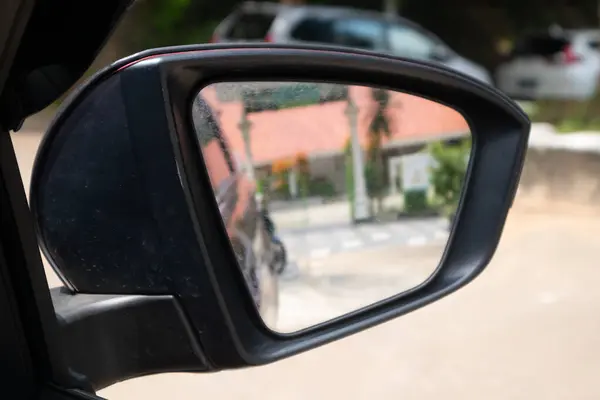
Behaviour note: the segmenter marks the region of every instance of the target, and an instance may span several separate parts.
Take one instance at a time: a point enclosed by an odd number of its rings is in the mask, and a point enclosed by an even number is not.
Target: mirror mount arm
[[[206,372],[212,369],[207,361],[179,304],[173,296],[165,295],[152,296],[128,295],[75,294],[64,288],[53,288],[51,293],[60,329],[60,337],[72,374],[81,377],[85,385],[96,391],[126,379],[152,374],[172,372]]]

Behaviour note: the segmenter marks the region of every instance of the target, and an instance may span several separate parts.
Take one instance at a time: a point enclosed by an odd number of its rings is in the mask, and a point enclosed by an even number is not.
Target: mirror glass
[[[463,186],[471,149],[470,128],[461,114],[447,106],[413,95],[376,88],[312,82],[228,82],[214,84],[202,89],[192,104],[192,118],[215,194],[240,267],[265,323],[275,331],[288,333],[308,328],[402,293],[425,282],[437,267],[444,252]]]

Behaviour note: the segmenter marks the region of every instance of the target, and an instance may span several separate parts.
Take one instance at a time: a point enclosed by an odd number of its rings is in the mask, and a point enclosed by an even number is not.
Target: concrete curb
[[[600,132],[590,131],[575,132],[566,134],[557,133],[553,125],[546,123],[532,123],[528,147],[538,149],[550,149],[565,150],[577,152],[585,152],[600,153]]]
[[[566,134],[557,133],[551,124],[532,124],[529,147],[515,202],[520,209],[544,209],[559,212],[566,210],[572,212],[576,209],[582,212],[588,213],[592,211],[597,212],[600,201],[600,132],[577,132]]]

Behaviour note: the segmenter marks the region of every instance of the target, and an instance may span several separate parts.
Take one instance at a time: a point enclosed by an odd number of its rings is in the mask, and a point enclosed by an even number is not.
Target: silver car
[[[348,47],[385,53],[407,58],[441,63],[455,70],[492,85],[491,74],[483,67],[459,55],[435,35],[409,20],[399,17],[391,17],[381,13],[345,7],[327,6],[297,6],[266,2],[244,2],[217,26],[212,39],[213,42],[234,42],[265,41],[281,43],[315,43]]]

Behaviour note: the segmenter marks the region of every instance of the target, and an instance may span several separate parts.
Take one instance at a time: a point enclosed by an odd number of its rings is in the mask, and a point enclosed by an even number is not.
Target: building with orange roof
[[[332,182],[338,192],[345,192],[344,165],[344,149],[349,139],[350,126],[345,111],[347,104],[344,100],[327,103],[253,113],[246,115],[251,125],[249,134],[253,166],[263,175],[268,174],[272,165],[280,160],[291,160],[301,152],[307,159],[311,176],[326,178]],[[387,116],[390,123],[390,136],[381,142],[386,159],[421,149],[428,141],[452,139],[468,135],[470,130],[467,122],[458,112],[445,106],[423,98],[403,93],[392,92]],[[223,133],[240,162],[246,162],[244,140],[239,127],[243,112],[242,101],[219,101],[215,88],[211,86],[202,90],[201,94],[217,115]],[[351,86],[348,91],[358,108],[357,129],[361,146],[366,149],[369,139],[368,127],[377,106],[368,87]]]

